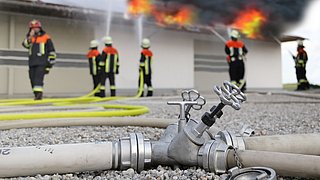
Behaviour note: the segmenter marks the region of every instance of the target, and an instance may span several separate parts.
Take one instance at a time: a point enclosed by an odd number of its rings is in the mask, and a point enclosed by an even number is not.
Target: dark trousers
[[[232,83],[234,83],[239,86],[243,86],[240,88],[243,90],[245,90],[246,86],[244,79],[245,70],[245,66],[243,60],[236,60],[229,63],[229,72],[230,78]],[[242,84],[243,83],[245,84]]]
[[[100,74],[96,74],[98,75],[92,75],[93,81],[93,89],[97,89],[96,88],[100,83]],[[100,92],[98,91],[99,92],[95,93],[95,96],[99,96]]]
[[[105,89],[106,79],[109,79],[110,89],[110,96],[116,96],[115,78],[115,73],[110,73],[102,72],[101,74],[101,78],[100,95],[101,97],[105,97]]]
[[[141,97],[145,96],[144,95],[144,85],[146,84],[148,89],[147,96],[151,96],[153,95],[153,91],[151,77],[151,73],[147,74],[145,72],[144,68],[141,68],[140,71],[143,71],[142,76],[139,76],[139,83],[138,81],[139,89],[142,82],[142,87],[140,88],[143,88],[142,91]],[[143,81],[143,82],[140,81],[144,80]]]
[[[36,87],[40,87],[42,88],[44,84],[44,77],[46,72],[45,70],[45,66],[32,66],[30,67],[29,68],[29,76],[32,88],[34,89]]]
[[[297,90],[305,90],[310,88],[310,86],[306,76],[306,69],[303,67],[296,67],[296,74],[298,85]]]

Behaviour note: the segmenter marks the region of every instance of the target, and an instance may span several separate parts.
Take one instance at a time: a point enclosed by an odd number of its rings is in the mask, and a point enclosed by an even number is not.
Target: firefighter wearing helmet
[[[100,83],[100,68],[99,64],[101,57],[101,55],[99,51],[98,50],[99,42],[96,40],[92,40],[90,43],[90,49],[88,53],[87,52],[87,56],[89,63],[89,65],[90,73],[93,79],[93,89],[96,89],[97,87]],[[100,96],[100,92],[99,90],[96,94],[95,92],[95,96]]]
[[[297,78],[298,85],[296,90],[306,90],[310,88],[310,86],[306,76],[306,64],[308,60],[308,56],[306,51],[304,49],[303,41],[301,40],[298,41],[297,51],[297,55],[293,57],[295,61],[296,76]]]
[[[239,40],[240,36],[239,32],[236,30],[232,30],[231,33],[231,40],[227,41],[225,47],[225,52],[227,55],[227,61],[229,65],[229,72],[230,78],[232,83],[240,87],[243,92],[246,90],[246,83],[244,78],[245,70],[245,66],[244,62],[245,56],[248,52],[248,51],[243,42]]]
[[[110,89],[110,96],[116,96],[115,76],[115,74],[119,74],[119,55],[117,49],[112,46],[113,42],[111,36],[107,36],[103,38],[103,39],[105,46],[105,47],[102,52],[101,58],[99,64],[101,71],[101,76],[100,83],[101,81],[100,92],[100,97],[105,97],[105,93],[106,87],[105,88],[106,79],[109,79]]]
[[[147,86],[147,96],[152,96],[153,94],[153,89],[151,79],[152,70],[151,66],[153,59],[153,54],[150,50],[150,44],[151,44],[149,39],[145,38],[144,40],[143,38],[141,45],[142,49],[141,54],[139,69],[140,73],[139,80],[139,87],[140,97],[143,97],[144,95],[144,84],[148,85]]]
[[[29,68],[29,76],[35,100],[41,100],[43,95],[44,76],[49,73],[49,71],[55,63],[56,55],[54,46],[52,41],[50,37],[42,28],[41,22],[37,20],[33,20],[29,22],[29,31],[26,36],[22,44],[25,48],[29,50],[29,62],[28,60]]]

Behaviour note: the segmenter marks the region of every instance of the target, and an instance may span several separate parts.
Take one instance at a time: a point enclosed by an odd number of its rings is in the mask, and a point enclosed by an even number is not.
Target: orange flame
[[[145,14],[149,14],[151,12],[152,8],[151,1],[149,0],[130,0],[128,4],[128,12],[131,14],[136,15]]]
[[[184,6],[185,7],[183,7],[174,13],[167,12],[165,11],[155,10],[154,9],[153,14],[158,24],[159,25],[163,26],[172,25],[179,25],[180,27],[183,26],[190,25],[193,23],[195,15],[192,8]]]
[[[232,26],[237,29],[238,29],[249,38],[262,38],[260,34],[261,28],[262,26],[267,20],[266,16],[260,11],[255,9],[250,9],[240,13],[238,17],[231,26]]]

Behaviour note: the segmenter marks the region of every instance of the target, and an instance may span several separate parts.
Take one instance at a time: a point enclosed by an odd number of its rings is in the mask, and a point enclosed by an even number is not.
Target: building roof
[[[306,40],[307,38],[302,37],[298,36],[288,35],[284,35],[278,39],[282,42],[287,42],[301,40]]]
[[[96,0],[92,1],[88,0],[38,0],[41,2],[49,4],[64,5],[62,6],[76,7],[89,9],[93,9],[98,10],[105,11],[107,10],[110,5],[113,8],[109,8],[114,12],[117,12],[122,13],[126,12],[126,1],[128,0]]]

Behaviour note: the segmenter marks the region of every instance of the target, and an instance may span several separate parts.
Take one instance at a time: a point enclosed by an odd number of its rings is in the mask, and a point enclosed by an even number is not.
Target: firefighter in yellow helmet
[[[306,76],[306,64],[308,60],[308,56],[306,51],[304,49],[303,41],[301,40],[298,41],[297,51],[297,55],[293,57],[295,61],[296,77],[297,77],[298,85],[296,90],[306,90],[310,88],[310,86]]]
[[[29,62],[28,60],[29,68],[29,76],[33,92],[34,92],[34,100],[41,100],[43,96],[43,92],[44,78],[45,74],[48,74],[50,69],[55,63],[56,55],[54,46],[50,36],[45,32],[42,28],[41,22],[37,20],[33,20],[29,22],[29,31],[26,36],[22,44],[25,48],[29,50]]]
[[[248,51],[243,42],[239,40],[240,36],[239,32],[236,30],[232,30],[231,35],[231,40],[227,41],[225,47],[225,52],[227,55],[227,61],[229,65],[229,72],[230,78],[232,83],[240,87],[243,92],[246,90],[246,82],[244,78],[245,70],[245,65],[243,61],[245,59],[245,55],[249,52]]]
[[[107,77],[109,79],[110,87],[110,96],[116,96],[115,76],[115,74],[119,74],[119,55],[117,49],[116,49],[112,46],[113,42],[111,36],[107,36],[103,38],[104,44],[105,42],[105,47],[102,52],[101,59],[99,63],[99,64],[101,71],[101,80],[100,93],[100,97],[105,97],[105,85]]]
[[[150,40],[146,38],[142,40],[141,46],[142,48],[140,62],[140,73],[142,70],[142,76],[140,76],[139,81],[139,88],[142,88],[142,94],[140,95],[141,97],[144,96],[144,84],[148,85],[147,86],[147,96],[153,96],[153,89],[151,80],[152,70],[151,66],[153,59],[153,54],[151,50],[149,49],[151,45]]]
[[[101,55],[99,51],[98,52],[98,48],[99,42],[96,40],[92,40],[90,43],[90,50],[87,55],[88,60],[89,62],[90,74],[92,75],[93,81],[93,89],[96,89],[97,87],[100,83],[100,78],[101,74],[100,70],[99,63],[101,59]],[[100,96],[100,91],[99,91],[94,95],[96,96]]]

